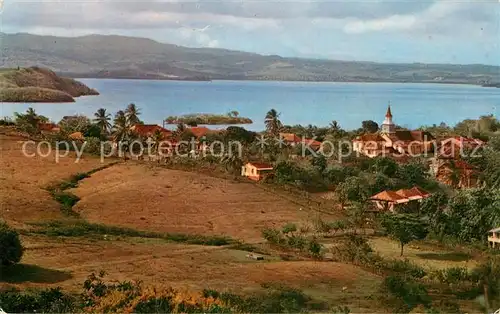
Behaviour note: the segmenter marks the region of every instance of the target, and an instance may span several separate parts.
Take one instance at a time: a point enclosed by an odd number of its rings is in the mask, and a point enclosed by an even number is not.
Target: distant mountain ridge
[[[321,81],[356,82],[426,82],[439,83],[492,84],[500,82],[500,66],[474,64],[466,65],[413,63],[409,64],[327,60],[295,58],[287,58],[274,55],[269,56],[246,52],[214,48],[191,48],[158,42],[151,39],[113,35],[90,35],[71,38],[67,37],[41,36],[22,33],[16,34],[1,33],[1,55],[0,66],[4,68],[35,66],[47,67],[62,75],[73,77],[118,78],[202,80],[219,79],[250,80]]]

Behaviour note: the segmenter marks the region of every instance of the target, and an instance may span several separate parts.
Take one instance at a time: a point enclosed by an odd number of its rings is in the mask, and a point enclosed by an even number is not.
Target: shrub
[[[21,259],[24,250],[20,241],[19,234],[15,230],[11,228],[4,222],[0,222],[0,267],[5,266],[9,266],[18,263]]]
[[[430,305],[431,301],[426,289],[423,285],[416,282],[407,278],[400,276],[389,276],[385,278],[383,284],[384,288],[393,296],[399,299],[404,302],[404,308],[399,310],[409,311],[421,304],[427,307]]]
[[[54,313],[64,313],[75,312],[76,308],[76,300],[71,296],[62,292],[60,288],[52,288],[47,290],[28,292],[24,292],[14,289],[0,292],[0,304],[4,311],[11,313],[27,313],[31,312]]]

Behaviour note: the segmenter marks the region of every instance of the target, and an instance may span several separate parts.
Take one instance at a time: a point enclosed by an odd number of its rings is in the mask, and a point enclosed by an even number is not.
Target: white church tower
[[[389,104],[386,115],[385,114],[385,119],[382,125],[381,129],[381,133],[390,134],[394,134],[395,132],[395,125],[392,120],[392,115],[391,111],[390,104]]]

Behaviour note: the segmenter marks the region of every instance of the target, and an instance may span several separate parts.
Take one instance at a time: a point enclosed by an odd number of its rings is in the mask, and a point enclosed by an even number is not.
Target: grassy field
[[[305,221],[319,214],[285,197],[263,190],[254,184],[209,177],[193,173],[149,167],[132,163],[117,164],[98,171],[79,181],[76,187],[67,190],[81,198],[72,209],[79,213],[79,217],[67,217],[46,187],[60,184],[79,173],[88,172],[103,166],[97,158],[85,157],[77,164],[73,158],[63,158],[56,164],[54,153],[46,157],[24,157],[20,149],[24,138],[0,135],[2,204],[1,218],[20,231],[23,244],[26,249],[21,263],[5,273],[0,273],[0,287],[62,287],[76,292],[90,273],[105,270],[108,280],[141,280],[147,285],[159,284],[194,290],[209,288],[246,294],[262,290],[271,285],[282,285],[302,289],[314,298],[335,305],[347,306],[354,311],[365,312],[374,308],[385,310],[385,305],[377,302],[382,278],[352,265],[303,259],[290,261],[266,245],[260,234],[260,229],[266,226],[278,227],[289,221]],[[251,243],[260,248],[265,257],[264,261],[249,259],[243,245],[199,242],[199,239],[214,239],[214,236],[225,236]],[[171,238],[170,233],[185,234],[186,238]]]
[[[435,245],[421,241],[409,244],[404,247],[404,256],[400,257],[400,248],[399,243],[391,239],[384,237],[380,237],[376,238],[371,238],[369,243],[374,250],[383,256],[388,258],[405,259],[405,258],[418,265],[427,269],[441,269],[455,267],[466,267],[471,269],[478,265],[478,257],[472,255],[468,253],[457,251],[451,251]]]

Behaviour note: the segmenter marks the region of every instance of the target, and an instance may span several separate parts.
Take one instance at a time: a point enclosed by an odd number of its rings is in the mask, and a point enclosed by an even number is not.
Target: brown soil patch
[[[22,146],[25,139],[21,137],[13,137],[0,134],[0,218],[4,219],[9,223],[15,225],[30,221],[59,218],[61,214],[59,204],[52,199],[48,192],[44,189],[49,183],[65,179],[76,173],[89,171],[102,165],[99,158],[86,156],[77,163],[74,153],[70,153],[67,157],[62,158],[56,164],[54,151],[46,157],[37,156],[31,157],[25,156],[22,151]],[[29,153],[36,153],[36,149],[29,145]],[[42,153],[47,153],[47,146],[42,146]]]
[[[205,176],[200,174],[160,168],[151,168],[133,163],[117,165],[101,171],[82,181],[77,189],[71,191],[82,198],[73,209],[90,222],[124,226],[140,229],[167,232],[226,235],[248,241],[261,241],[261,230],[265,227],[280,227],[286,223],[304,221],[318,214],[275,194],[263,190],[252,183],[244,183]]]

